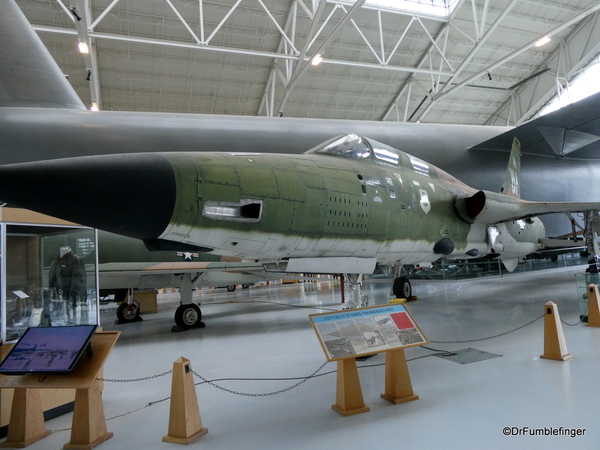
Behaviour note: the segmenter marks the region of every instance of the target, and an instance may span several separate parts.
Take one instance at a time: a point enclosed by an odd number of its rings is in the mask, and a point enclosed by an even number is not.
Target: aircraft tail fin
[[[71,86],[62,72],[14,0],[0,0],[0,7],[1,24],[0,29],[0,107],[33,107],[86,109],[80,98]]]
[[[504,183],[500,191],[501,194],[516,198],[520,198],[521,172],[521,148],[520,141],[514,137],[512,145],[511,152]]]

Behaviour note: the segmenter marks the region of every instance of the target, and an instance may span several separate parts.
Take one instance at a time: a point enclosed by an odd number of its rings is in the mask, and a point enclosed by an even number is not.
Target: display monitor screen
[[[68,373],[73,370],[77,362],[86,349],[98,325],[82,325],[78,326],[44,327],[28,328],[6,357],[0,364],[0,374],[9,375],[20,375],[28,373]]]

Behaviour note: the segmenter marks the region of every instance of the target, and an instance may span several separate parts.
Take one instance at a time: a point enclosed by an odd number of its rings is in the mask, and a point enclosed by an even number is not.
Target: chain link
[[[213,382],[203,377],[199,374],[192,369],[192,373],[199,379],[213,387],[229,393],[242,396],[255,397],[264,397],[276,395],[287,392],[301,385],[310,379],[316,376],[328,363],[328,360],[315,371],[310,375],[304,378],[299,382],[293,385],[283,389],[276,391],[265,393],[245,393],[233,390],[220,386]]]
[[[170,370],[165,372],[158,374],[150,376],[132,379],[112,379],[100,378],[96,378],[96,380],[106,382],[113,382],[122,383],[135,382],[144,381],[165,376],[173,372]]]
[[[487,337],[468,340],[456,341],[440,341],[430,340],[431,343],[440,344],[456,344],[469,343],[481,341],[488,340],[496,338],[507,335],[511,333],[515,332],[528,326],[539,320],[545,316],[543,313],[542,315],[527,323],[514,329],[495,335]]]

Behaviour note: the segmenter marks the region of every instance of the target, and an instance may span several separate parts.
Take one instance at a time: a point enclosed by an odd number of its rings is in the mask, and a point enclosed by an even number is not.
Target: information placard
[[[429,342],[409,312],[403,304],[389,304],[379,306],[308,315],[318,337],[328,361],[340,360],[346,358],[370,355],[396,349],[423,345]]]

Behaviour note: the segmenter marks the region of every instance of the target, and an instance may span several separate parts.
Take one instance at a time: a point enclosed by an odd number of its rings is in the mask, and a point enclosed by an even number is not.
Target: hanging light
[[[78,44],[78,48],[81,54],[89,54],[89,48],[86,42],[82,41],[79,41]]]
[[[538,47],[542,46],[551,41],[551,40],[550,36],[546,36],[538,40],[535,44],[536,47]]]
[[[314,66],[318,66],[322,61],[323,60],[322,55],[321,53],[318,53],[312,58],[311,63]]]

